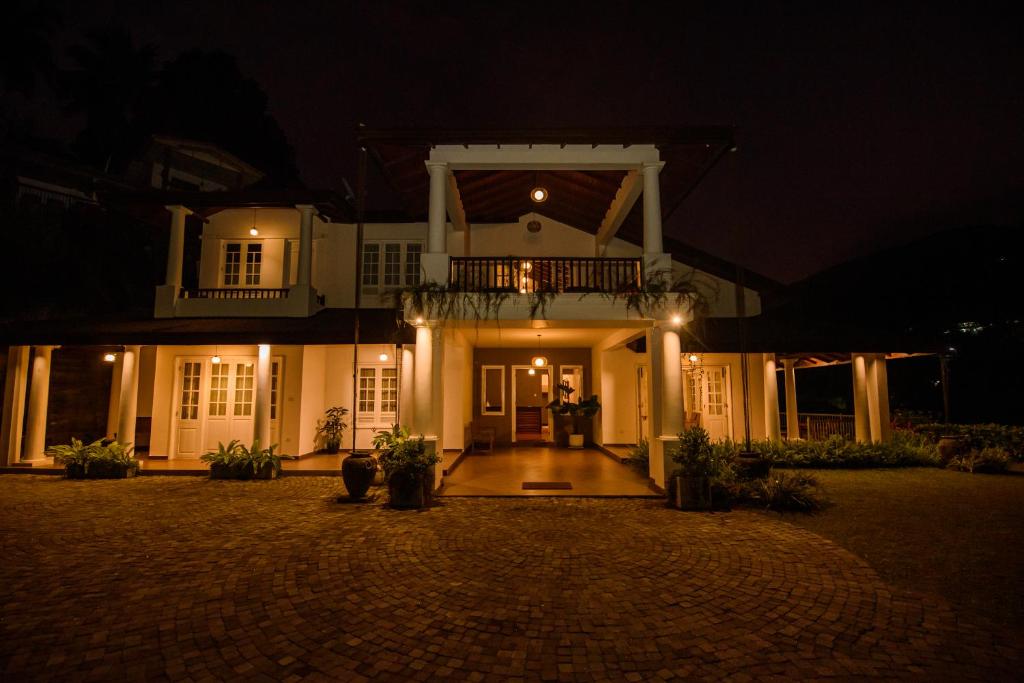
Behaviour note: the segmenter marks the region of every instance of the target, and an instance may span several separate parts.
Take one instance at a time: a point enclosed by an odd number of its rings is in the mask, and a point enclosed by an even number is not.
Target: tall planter
[[[670,490],[672,497],[673,505],[676,509],[693,511],[700,510],[711,510],[712,504],[710,481],[709,477],[691,476],[675,476]]]
[[[365,497],[368,490],[373,481],[377,466],[376,461],[369,451],[354,451],[342,460],[342,476],[346,490],[350,498],[354,500],[359,500]]]
[[[389,503],[392,508],[407,509],[423,508],[424,504],[424,476],[412,473],[399,471],[392,473],[388,479]]]

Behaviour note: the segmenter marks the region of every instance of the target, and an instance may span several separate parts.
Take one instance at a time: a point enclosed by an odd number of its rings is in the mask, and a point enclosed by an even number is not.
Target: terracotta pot
[[[423,477],[403,472],[395,472],[388,478],[389,503],[391,507],[402,509],[412,509],[424,507],[424,486]]]
[[[354,451],[343,459],[341,468],[343,480],[350,499],[357,500],[364,498],[373,480],[377,468],[376,461],[368,451]]]

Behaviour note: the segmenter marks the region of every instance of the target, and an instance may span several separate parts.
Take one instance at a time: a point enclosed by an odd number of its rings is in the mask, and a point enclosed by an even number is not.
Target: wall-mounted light
[[[211,359],[211,363],[214,364],[220,364],[222,359],[219,355],[214,355]]]
[[[385,348],[382,346],[380,354],[378,356],[379,361],[383,362],[387,362],[389,360],[389,356]]]
[[[415,318],[414,323],[416,325],[422,325],[424,321],[424,319],[423,318],[419,316]]]
[[[696,363],[699,361],[699,357],[695,354],[690,354],[688,357],[689,362],[692,363]]]
[[[548,196],[548,191],[544,188],[539,186],[532,189],[530,193],[530,198],[536,203],[542,203],[547,200]]]
[[[108,352],[103,355],[103,360],[108,363],[113,363],[116,359],[116,354]]]
[[[682,316],[678,313],[671,316],[670,320],[673,325],[682,325]]]

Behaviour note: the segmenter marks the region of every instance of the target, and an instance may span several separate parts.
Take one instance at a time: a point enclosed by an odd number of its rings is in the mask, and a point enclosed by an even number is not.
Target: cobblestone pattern
[[[1016,637],[958,619],[942,601],[890,588],[861,560],[819,537],[770,516],[747,512],[707,515],[666,510],[655,501],[601,499],[450,499],[426,512],[395,512],[376,504],[337,504],[340,479],[288,478],[273,482],[216,482],[192,478],[155,477],[121,481],[71,482],[50,476],[0,476],[0,600],[0,678],[7,680],[469,680],[612,680],[849,678],[1010,679],[1020,675],[1022,646]]]

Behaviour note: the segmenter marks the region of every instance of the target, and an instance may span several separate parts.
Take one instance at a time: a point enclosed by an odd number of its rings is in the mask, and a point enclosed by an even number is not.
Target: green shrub
[[[954,455],[946,467],[950,469],[973,473],[998,473],[1005,472],[1010,462],[1010,455],[1001,448],[990,448],[971,449],[965,453]]]
[[[138,470],[138,460],[132,455],[133,449],[130,444],[122,444],[114,440],[104,439],[98,440],[86,445],[76,438],[72,438],[71,444],[51,446],[45,450],[45,454],[54,458],[55,463],[64,465],[66,470],[77,468],[86,476],[92,471],[98,472],[102,471],[107,472],[117,469]]]
[[[989,424],[924,424],[914,427],[913,431],[934,443],[944,436],[961,436],[966,438],[970,448],[980,450],[986,448],[999,448],[1003,450],[1012,458],[1018,461],[1024,461],[1024,427],[1011,425]]]
[[[623,458],[622,462],[639,473],[646,475],[649,471],[649,443],[646,438],[642,438],[639,443],[631,447],[627,455]]]
[[[274,453],[275,444],[265,449],[261,448],[258,440],[254,441],[251,447],[247,448],[237,440],[233,440],[226,445],[219,442],[217,450],[206,453],[201,456],[201,461],[209,463],[211,470],[216,467],[229,469],[238,474],[240,478],[248,478],[262,471],[268,466],[272,469],[274,476],[280,475],[281,469],[281,457]]]
[[[722,474],[726,462],[719,458],[723,455],[722,449],[717,449],[712,445],[708,432],[701,427],[697,426],[680,433],[678,445],[671,451],[671,459],[679,466],[675,474],[679,476],[716,478]]]
[[[753,489],[754,499],[767,509],[777,511],[788,511],[811,512],[821,509],[825,502],[819,492],[818,483],[814,477],[803,474],[772,471],[767,478],[754,482]]]
[[[893,433],[893,440],[889,443],[859,443],[848,441],[837,434],[823,441],[800,440],[780,441],[756,441],[752,443],[752,448],[771,461],[776,468],[854,468],[907,467],[919,466],[938,467],[940,463],[936,446],[923,436],[910,431],[898,430]],[[728,449],[735,455],[739,450],[739,446],[732,442],[723,442],[722,447]]]
[[[399,473],[422,478],[430,467],[437,464],[441,459],[437,453],[426,454],[425,440],[423,436],[412,438],[408,428],[395,424],[391,430],[376,431],[373,440],[374,447],[380,451],[378,458],[386,480],[390,479],[392,475]]]

